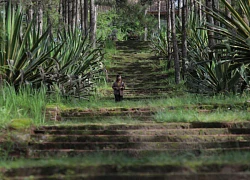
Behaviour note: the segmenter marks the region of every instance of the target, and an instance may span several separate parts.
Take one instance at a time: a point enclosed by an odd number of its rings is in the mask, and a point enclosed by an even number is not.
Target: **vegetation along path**
[[[174,95],[179,96],[185,96],[178,91],[178,87],[172,85],[173,75],[171,71],[166,71],[161,59],[149,52],[149,46],[148,42],[132,41],[117,42],[117,51],[112,56],[112,60],[107,68],[108,75],[107,88],[99,88],[97,93],[103,93],[99,100],[101,105],[97,107],[65,108],[52,107],[47,108],[48,117],[58,121],[54,121],[49,125],[33,128],[29,140],[28,147],[16,146],[16,149],[22,149],[22,156],[27,160],[14,162],[7,168],[0,169],[0,174],[6,179],[79,179],[152,179],[191,180],[196,179],[209,180],[213,179],[242,180],[250,178],[249,168],[250,150],[250,123],[244,119],[236,121],[231,113],[232,109],[239,113],[247,112],[249,106],[247,102],[235,104],[215,104],[211,103],[201,104],[191,104],[187,102],[180,104],[157,104]],[[113,101],[113,93],[110,86],[117,73],[121,73],[127,86],[124,97],[125,101],[105,106],[106,101]],[[230,118],[219,120],[212,119],[212,114],[228,112]],[[176,115],[182,116],[184,120],[178,119]],[[140,101],[141,106],[135,102]],[[190,113],[194,113],[189,119]]]

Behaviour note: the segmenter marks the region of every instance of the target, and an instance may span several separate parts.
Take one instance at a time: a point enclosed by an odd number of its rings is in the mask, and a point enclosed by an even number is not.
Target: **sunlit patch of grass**
[[[249,121],[250,119],[250,112],[238,110],[226,110],[228,111],[222,110],[216,110],[209,112],[201,112],[194,110],[187,110],[180,109],[176,110],[160,111],[153,116],[156,121],[159,122],[209,122],[232,122],[245,121]]]
[[[32,123],[36,124],[43,123],[44,121],[44,113],[43,111],[45,107],[46,103],[46,94],[44,89],[42,89],[38,91],[27,87],[22,89],[18,92],[16,92],[14,88],[10,86],[4,86],[0,91],[0,116],[1,118],[0,123],[0,127],[4,127],[11,123],[12,118],[13,119],[27,119],[27,118],[32,120]]]
[[[212,97],[207,96],[197,95],[186,93],[184,93],[184,94],[180,96],[168,97],[157,99],[153,99],[131,100],[125,100],[121,102],[117,103],[112,99],[108,100],[102,100],[101,98],[95,97],[91,97],[90,101],[74,99],[62,99],[62,105],[64,105],[64,107],[77,107],[89,109],[94,108],[94,109],[101,108],[105,108],[126,107],[134,107],[143,108],[150,107],[154,108],[161,107],[166,107],[170,106],[175,107],[182,107],[194,105],[215,105],[226,104],[234,106],[232,105],[239,103],[246,103],[247,100],[250,100],[250,95],[236,96],[238,95],[224,96],[210,96]],[[108,84],[105,88],[106,89],[111,88]],[[110,95],[113,96],[113,94]]]

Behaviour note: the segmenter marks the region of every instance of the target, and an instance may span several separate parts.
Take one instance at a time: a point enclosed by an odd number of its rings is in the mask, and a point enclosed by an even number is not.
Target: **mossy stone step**
[[[86,116],[91,117],[91,116],[94,117],[100,115],[104,116],[102,117],[109,116],[129,116],[127,115],[148,116],[153,114],[156,112],[150,111],[107,111],[103,110],[103,111],[90,112],[78,111],[70,111],[72,112],[66,111],[62,111],[61,114],[62,117],[88,117]]]
[[[187,135],[183,136],[183,135],[178,136],[174,135],[157,136],[151,135],[138,135],[134,136],[126,135],[115,135],[117,136],[111,135],[43,135],[39,134],[37,135],[31,135],[31,137],[32,141],[37,142],[201,142],[199,143],[206,142],[213,142],[240,141],[250,141],[250,136],[248,135]]]
[[[184,165],[170,165],[172,164],[152,165],[147,164],[145,165],[137,165],[131,166],[133,165],[122,166],[118,168],[118,165],[98,165],[94,166],[88,165],[90,166],[76,165],[78,164],[70,166],[60,166],[31,167],[17,168],[8,170],[3,174],[7,177],[13,177],[20,176],[18,177],[33,176],[51,176],[57,174],[66,175],[71,172],[72,174],[93,175],[111,174],[116,175],[123,175],[127,174],[133,175],[131,174],[138,175],[148,174],[155,175],[172,174],[174,173],[179,175],[198,174],[205,173],[203,174],[209,173],[213,174],[214,173],[220,173],[224,174],[231,173],[239,174],[240,173],[244,173],[249,174],[249,166],[245,164],[213,164],[209,165],[205,164],[191,168]],[[226,168],[228,170],[232,170],[232,172],[225,172]]]
[[[154,82],[158,80],[168,78],[169,76],[169,74],[161,74],[163,73],[157,74],[154,72],[155,73],[151,73],[135,74],[131,74],[133,75],[127,74],[123,74],[122,76],[123,80],[127,80],[125,82],[129,80],[131,82],[136,81],[134,80],[139,81],[144,81],[150,83],[150,81],[154,81]],[[108,74],[109,78],[111,78],[115,79],[117,75],[118,74]]]
[[[100,151],[101,150],[90,150],[68,149],[46,149],[48,150],[29,149],[29,153],[28,151],[27,156],[29,158],[34,158],[36,159],[52,157],[56,158],[61,157],[71,157],[91,155],[97,153],[106,153],[111,155],[122,154],[127,155],[131,157],[142,157],[155,155],[159,154],[164,153],[171,155],[171,157],[175,157],[189,155],[200,157],[205,156],[216,156],[223,155],[229,153],[249,153],[250,151],[250,147],[245,147],[241,148],[237,147],[238,148],[224,148],[196,149],[186,149],[188,148],[180,149],[147,149],[104,149]]]
[[[102,114],[95,114],[97,115],[93,115],[87,116],[89,115],[77,117],[72,116],[72,117],[69,116],[65,117],[61,117],[61,122],[65,122],[67,125],[67,121],[69,126],[71,124],[82,123],[80,124],[101,123],[109,124],[120,123],[128,124],[135,123],[133,124],[140,123],[151,123],[155,122],[154,116],[153,118],[152,115],[134,114],[128,114],[121,117],[120,118],[115,115],[107,115],[103,116]]]
[[[144,129],[130,130],[76,130],[72,129],[62,130],[34,130],[34,133],[39,134],[58,134],[63,135],[67,134],[84,135],[129,135],[133,136],[138,135],[153,135],[157,136],[168,135],[205,135],[232,134],[250,134],[250,129],[238,129],[218,128],[208,128],[210,129],[202,128],[200,128],[195,129],[150,129],[145,131]]]
[[[205,128],[231,128],[229,129],[235,128],[233,129],[239,128],[240,130],[249,129],[250,127],[250,122],[246,121],[248,122],[202,122],[182,123],[151,123],[131,124],[80,124],[80,123],[69,125],[59,125],[41,126],[35,130],[88,130],[130,130],[141,129],[145,130],[156,129],[184,129]]]
[[[249,147],[250,149],[250,141],[227,141],[223,142],[170,142],[48,142],[34,143],[30,143],[30,148],[33,149],[45,150],[50,149],[72,149],[77,150],[75,149],[84,150],[95,150],[116,149],[146,149],[150,150],[165,149],[167,150],[172,149],[205,149],[224,148],[222,149],[229,148],[236,148]]]
[[[111,180],[129,180],[127,179],[134,180],[142,179],[145,180],[167,179],[172,180],[203,180],[249,180],[250,178],[250,173],[245,172],[247,173],[198,173],[182,174],[184,173],[178,174],[151,174],[147,173],[143,174],[118,174],[88,175],[76,174],[78,175],[66,175],[58,174],[50,176],[42,176],[28,177],[30,176],[24,177],[15,177],[10,180],[25,180],[29,179],[44,180],[44,179],[49,180],[67,179],[82,180],[102,180],[106,179]]]

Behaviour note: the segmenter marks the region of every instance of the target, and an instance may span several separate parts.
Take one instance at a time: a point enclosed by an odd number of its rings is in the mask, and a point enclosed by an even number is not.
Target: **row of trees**
[[[12,3],[13,7],[16,6],[22,5],[22,10],[25,11],[24,13],[28,22],[35,20],[36,24],[37,32],[38,30],[41,35],[47,27],[51,27],[50,31],[50,35],[53,36],[53,33],[60,29],[65,28],[68,30],[74,31],[77,28],[81,29],[85,34],[90,33],[90,38],[92,42],[95,42],[96,27],[97,13],[97,9],[98,5],[94,3],[94,0],[9,0],[5,1],[1,0],[0,5],[3,6],[8,7],[8,3]]]

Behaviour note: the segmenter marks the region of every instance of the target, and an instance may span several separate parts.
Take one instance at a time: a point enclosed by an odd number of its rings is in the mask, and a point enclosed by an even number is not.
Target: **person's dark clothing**
[[[115,100],[116,102],[121,101],[123,100],[123,96],[119,95],[113,95],[115,96]]]
[[[115,100],[116,102],[118,101],[122,101],[123,99],[123,90],[125,89],[125,85],[124,82],[114,82],[112,86],[112,87],[114,91]]]

